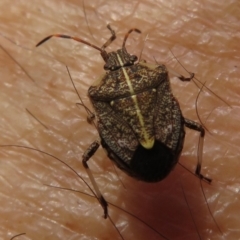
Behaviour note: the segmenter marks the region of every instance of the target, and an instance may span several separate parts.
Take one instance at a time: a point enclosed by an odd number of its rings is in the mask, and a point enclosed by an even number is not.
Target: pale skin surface
[[[145,3],[129,1],[93,1],[84,5],[90,29],[94,37],[90,34],[83,11],[82,1],[64,1],[1,1],[0,34],[7,38],[0,37],[1,45],[26,71],[32,79],[1,49],[1,79],[0,83],[1,91],[0,109],[1,113],[1,144],[14,144],[23,145],[39,149],[60,158],[70,165],[88,181],[81,163],[81,155],[97,137],[96,129],[86,122],[86,112],[74,104],[79,101],[70,82],[65,65],[69,68],[78,90],[87,106],[91,107],[87,97],[87,89],[103,72],[103,62],[97,50],[69,40],[61,39],[52,39],[36,50],[35,44],[43,38],[54,33],[67,34],[80,37],[100,47],[109,38],[110,34],[106,27],[109,22],[119,38],[108,48],[109,52],[120,48],[124,34],[132,27],[137,27],[142,31],[142,35],[132,33],[127,44],[128,51],[139,56],[146,35],[149,34],[141,57],[153,63],[154,59],[181,74],[188,75],[172,58],[169,48],[189,71],[194,72],[199,79],[230,104],[230,108],[211,94],[201,93],[198,104],[201,119],[212,134],[206,133],[203,157],[203,173],[213,179],[212,186],[203,183],[210,207],[224,235],[222,236],[211,218],[201,191],[199,180],[178,165],[166,180],[155,184],[150,184],[139,182],[118,171],[120,178],[126,186],[125,190],[101,147],[89,163],[101,191],[107,200],[126,209],[143,219],[169,239],[200,239],[197,233],[182,191],[184,189],[193,216],[202,239],[240,239],[239,196],[240,183],[239,138],[239,72],[240,65],[239,52],[239,7],[236,1],[197,1],[149,1]],[[61,163],[52,158],[36,152],[19,148],[0,148],[0,239],[9,239],[15,234],[26,232],[26,236],[21,236],[15,239],[121,239],[109,221],[102,218],[103,212],[97,201],[82,194],[44,186],[46,184],[89,192],[86,186],[68,169]],[[118,226],[124,239],[164,239],[130,216],[110,206],[109,213]],[[172,84],[174,93],[180,103],[184,116],[197,122],[194,103],[199,90],[192,83],[182,83],[173,77]],[[180,162],[193,171],[196,165],[196,157],[198,134],[188,130]],[[49,128],[43,127],[26,112],[26,108]]]

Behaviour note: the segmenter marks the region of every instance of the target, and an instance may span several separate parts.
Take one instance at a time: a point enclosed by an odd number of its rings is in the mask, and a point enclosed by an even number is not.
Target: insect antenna
[[[51,35],[50,35],[42,40],[37,44],[36,43],[36,47],[40,46],[41,45],[50,39],[50,38],[55,37],[69,39],[71,39],[78,42],[84,43],[84,44],[94,48],[100,51],[101,53],[102,49],[82,39],[77,37],[73,37],[68,35],[60,34],[53,34]]]
[[[62,34],[53,34],[48,36],[40,41],[36,46],[37,47],[41,45],[50,39],[50,38],[55,37],[69,39],[71,39],[78,42],[84,43],[84,44],[96,49],[99,51],[100,51],[101,55],[105,62],[108,60],[108,55],[106,51],[105,52],[105,48],[111,44],[116,38],[115,31],[111,29],[110,25],[107,25],[107,27],[110,31],[111,32],[111,36],[104,45],[100,48],[95,45],[88,42],[80,38]]]
[[[109,46],[116,38],[116,36],[115,32],[111,27],[108,23],[107,27],[110,31],[111,33],[111,37],[107,40],[106,44],[105,42],[101,48],[104,52],[105,50],[105,48]]]
[[[99,51],[100,51],[101,55],[105,62],[109,59],[108,54],[105,50],[105,48],[109,46],[116,38],[116,36],[115,32],[108,23],[107,28],[110,30],[111,34],[110,38],[105,42],[101,48],[97,47],[97,46],[86,41],[80,38],[62,34],[54,34],[50,35],[43,39],[38,43],[37,42],[36,47],[40,46],[41,45],[50,39],[50,38],[55,37],[69,39],[71,39],[78,42],[84,43],[84,44],[96,49]],[[136,28],[133,28],[129,30],[125,36],[123,42],[122,47],[125,48],[125,44],[128,37],[130,33],[134,31],[138,33],[142,33],[141,32],[140,30]]]
[[[129,30],[126,34],[123,41],[122,48],[125,48],[125,45],[126,41],[130,34],[131,33],[134,31],[140,34],[142,32],[140,30],[136,28],[133,28]]]

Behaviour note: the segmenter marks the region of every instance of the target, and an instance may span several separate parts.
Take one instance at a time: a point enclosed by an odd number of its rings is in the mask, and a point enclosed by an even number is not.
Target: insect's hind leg
[[[210,183],[213,180],[211,179],[206,177],[201,174],[202,157],[203,153],[203,144],[205,133],[205,131],[203,127],[198,123],[188,119],[184,118],[184,125],[190,129],[200,132],[198,147],[198,159],[197,166],[195,172],[195,173],[199,178],[204,180]]]
[[[99,147],[100,145],[99,140],[98,142],[97,140],[93,142],[84,153],[82,157],[82,163],[89,177],[94,189],[98,199],[100,203],[103,208],[104,212],[104,218],[107,218],[108,214],[108,206],[107,202],[102,195],[92,174],[92,173],[87,163],[87,162],[95,153]]]

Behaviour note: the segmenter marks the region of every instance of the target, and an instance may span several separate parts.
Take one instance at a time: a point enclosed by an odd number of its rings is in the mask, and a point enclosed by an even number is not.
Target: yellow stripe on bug
[[[131,98],[133,99],[134,104],[137,114],[141,128],[141,129],[143,132],[143,140],[140,140],[141,145],[145,148],[147,149],[151,149],[153,146],[154,142],[154,138],[149,136],[148,132],[146,130],[144,122],[144,118],[143,117],[140,109],[138,103],[133,87],[130,79],[126,71],[123,67],[123,63],[119,55],[117,53],[118,60],[120,64],[122,67],[123,72],[128,86],[130,90],[131,95],[132,94]]]

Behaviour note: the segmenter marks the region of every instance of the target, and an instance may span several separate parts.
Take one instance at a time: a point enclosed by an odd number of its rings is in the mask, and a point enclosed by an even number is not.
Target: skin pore
[[[209,92],[202,92],[198,100],[198,109],[200,117],[207,129],[204,143],[203,164],[203,174],[213,179],[212,185],[202,183],[209,205],[220,228],[224,235],[222,236],[212,219],[203,196],[199,180],[178,165],[168,177],[161,182],[152,184],[140,182],[127,176],[117,169],[119,178],[101,147],[90,161],[89,165],[105,199],[137,215],[169,239],[173,240],[188,239],[236,239],[240,237],[238,212],[240,204],[238,191],[240,187],[239,158],[239,98],[238,83],[240,63],[239,54],[239,40],[236,35],[239,25],[239,12],[236,1],[213,1],[209,0],[193,2],[172,0],[168,1],[97,1],[85,2],[85,17],[82,1],[29,1],[23,0],[12,2],[2,0],[1,5],[0,37],[1,95],[0,107],[1,115],[1,145],[11,144],[28,146],[39,149],[63,160],[88,181],[87,176],[81,162],[81,156],[87,148],[98,136],[96,129],[87,123],[85,109],[74,104],[79,101],[70,81],[65,65],[69,67],[70,73],[83,100],[87,107],[91,108],[87,95],[87,89],[104,73],[103,68],[104,63],[98,51],[80,43],[65,39],[53,38],[38,48],[34,47],[39,41],[50,34],[61,33],[79,37],[100,47],[109,38],[110,32],[105,26],[109,23],[116,32],[117,38],[106,50],[113,51],[121,47],[124,35],[132,27],[139,28],[143,34],[132,33],[126,43],[128,52],[139,56],[142,50],[142,58],[151,63],[156,61],[164,64],[178,73],[188,77],[188,73],[177,63],[170,50],[189,71],[195,73],[198,79],[228,103],[230,107]],[[103,211],[96,199],[78,193],[46,186],[44,184],[73,189],[90,193],[85,184],[70,170],[60,162],[46,155],[21,148],[1,147],[0,152],[0,239],[9,239],[14,235],[23,232],[27,233],[15,239],[122,239],[109,221],[103,219]],[[164,239],[146,226],[122,211],[110,206],[109,213],[125,239]],[[196,99],[199,89],[192,83],[183,83],[171,74],[172,89],[180,104],[184,117],[197,121],[196,109]],[[196,166],[198,133],[186,129],[187,134],[180,162],[193,172]],[[40,124],[27,112],[26,108],[45,125]],[[192,214],[201,237],[197,233],[191,214]],[[124,183],[125,189],[119,179]]]

